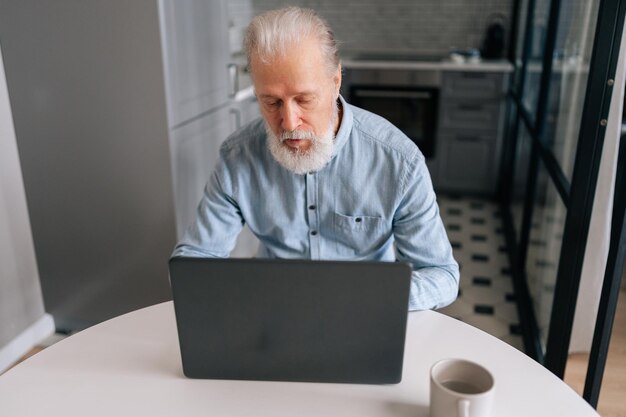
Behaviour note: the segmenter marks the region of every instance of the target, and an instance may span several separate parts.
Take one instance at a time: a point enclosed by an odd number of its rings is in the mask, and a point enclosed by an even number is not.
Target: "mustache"
[[[317,136],[313,132],[302,130],[295,130],[291,131],[285,131],[280,134],[278,138],[282,141],[292,139],[300,139],[298,140],[304,139],[313,141],[317,140]]]

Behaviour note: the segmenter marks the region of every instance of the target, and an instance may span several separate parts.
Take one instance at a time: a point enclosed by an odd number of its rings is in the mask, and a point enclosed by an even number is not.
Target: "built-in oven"
[[[365,69],[352,68],[346,71],[350,103],[384,117],[406,134],[420,149],[427,159],[433,159],[436,153],[436,133],[439,93],[441,82],[441,71],[429,70]]]

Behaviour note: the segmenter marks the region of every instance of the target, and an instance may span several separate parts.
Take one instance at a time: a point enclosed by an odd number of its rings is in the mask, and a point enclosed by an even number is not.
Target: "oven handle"
[[[426,99],[430,99],[434,96],[431,92],[423,91],[400,91],[378,90],[372,90],[360,89],[355,91],[354,90],[354,95],[360,97],[366,97],[389,98],[407,98]]]

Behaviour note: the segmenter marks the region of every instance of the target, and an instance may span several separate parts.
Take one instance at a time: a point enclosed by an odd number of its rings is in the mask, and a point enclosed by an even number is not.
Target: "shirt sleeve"
[[[220,159],[205,188],[203,195],[197,209],[195,222],[187,229],[175,248],[172,256],[227,258],[235,246],[237,237],[243,228],[244,222],[241,212],[237,203],[231,196],[232,183],[230,175],[223,158]]]
[[[458,295],[459,281],[459,267],[453,256],[452,249],[441,218],[431,180],[423,157],[418,153],[415,164],[406,172],[402,196],[394,217],[393,230],[396,247],[397,260],[409,263],[413,268],[409,304],[409,310],[422,310],[440,308],[452,303]]]

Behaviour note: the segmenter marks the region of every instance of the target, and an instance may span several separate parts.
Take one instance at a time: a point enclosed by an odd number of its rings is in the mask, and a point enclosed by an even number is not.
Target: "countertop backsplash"
[[[487,27],[496,12],[505,17],[505,35],[508,40],[513,0],[421,0],[417,2],[413,0],[346,0],[339,1],[323,0],[292,0],[289,4],[312,8],[327,19],[340,43],[341,53],[376,52],[393,52],[443,56],[448,54],[451,48],[480,48]],[[284,6],[286,2],[279,0],[236,0],[229,3],[232,25],[242,27],[232,30],[242,32],[251,16],[255,15],[264,11]]]

